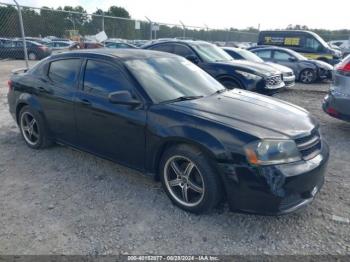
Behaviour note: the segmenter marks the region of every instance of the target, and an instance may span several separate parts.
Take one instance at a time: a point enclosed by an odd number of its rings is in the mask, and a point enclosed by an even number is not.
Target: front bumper
[[[332,72],[334,72],[330,69],[319,68],[317,73],[318,77],[320,80],[324,80],[328,79],[331,80],[333,79],[333,75]]]
[[[295,85],[295,75],[291,75],[293,76],[283,76],[283,82],[285,83],[285,87],[291,87]]]
[[[350,121],[350,94],[344,94],[331,90],[326,96],[323,101],[322,107],[324,111],[325,112],[329,115],[335,118],[337,118],[346,121]]]
[[[228,202],[231,210],[248,213],[252,213],[266,215],[280,215],[293,212],[304,207],[312,201],[321,188],[324,182],[324,176],[329,156],[329,147],[323,140],[322,145],[321,153],[312,159],[307,161],[299,161],[294,163],[272,166],[259,167],[243,166],[239,166],[232,164],[220,164],[219,166],[226,190]]]

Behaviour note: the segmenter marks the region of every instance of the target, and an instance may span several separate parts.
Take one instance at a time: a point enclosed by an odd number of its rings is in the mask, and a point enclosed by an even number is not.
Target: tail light
[[[8,84],[9,91],[11,91],[13,89],[13,85],[11,84],[13,84],[12,80],[8,80],[7,84]]]
[[[334,117],[338,117],[339,115],[338,111],[331,107],[330,107],[326,109],[326,112],[330,115]]]
[[[350,60],[348,59],[346,59],[341,62],[341,63],[336,66],[336,70],[341,73],[345,75],[349,75],[350,77]]]

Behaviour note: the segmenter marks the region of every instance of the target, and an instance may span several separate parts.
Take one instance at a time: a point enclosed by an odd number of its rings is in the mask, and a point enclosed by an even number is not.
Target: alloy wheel
[[[183,156],[174,156],[168,159],[164,167],[164,178],[165,184],[169,192],[174,199],[181,204],[188,207],[192,207],[198,205],[203,199],[205,191],[204,181],[201,173],[195,164],[189,159]]]
[[[39,141],[40,136],[39,131],[38,124],[36,120],[32,114],[28,112],[24,112],[21,116],[20,123],[23,136],[27,143],[33,146],[35,146]]]
[[[306,70],[302,72],[301,75],[301,81],[304,83],[309,83],[313,82],[314,78],[314,73],[310,70]]]

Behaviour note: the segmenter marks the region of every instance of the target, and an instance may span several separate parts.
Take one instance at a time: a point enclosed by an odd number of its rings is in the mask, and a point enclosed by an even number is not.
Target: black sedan
[[[236,61],[220,48],[207,42],[186,40],[164,40],[142,47],[146,49],[172,53],[186,58],[201,68],[215,78],[227,88],[231,89],[235,88],[239,88],[266,94],[272,94],[277,92],[285,86],[284,82],[282,80],[282,73],[279,71],[268,66],[249,62],[250,61]]]
[[[24,52],[23,41],[21,40],[8,40],[0,44],[0,58],[24,59]],[[30,41],[26,40],[26,44],[28,56],[29,60],[39,60],[44,58],[50,55],[52,51],[51,49],[44,45],[33,41]]]
[[[8,100],[10,112],[18,124],[26,144],[33,149],[43,149],[56,141],[97,155],[136,169],[161,180],[165,191],[173,203],[185,210],[197,213],[209,211],[225,198],[233,210],[266,214],[281,214],[291,212],[311,202],[323,184],[325,167],[328,160],[328,147],[318,131],[318,123],[307,111],[296,106],[240,89],[228,90],[197,66],[181,57],[165,53],[133,49],[108,50],[102,49],[91,51],[76,51],[52,56],[38,64],[26,73],[14,75],[9,82]]]
[[[229,54],[233,59],[240,60],[246,60],[254,63],[267,65],[281,72],[283,77],[283,81],[284,81],[286,87],[291,87],[295,85],[295,76],[293,70],[285,66],[279,64],[268,62],[266,62],[256,55],[248,50],[240,48],[230,47],[223,47],[223,50]]]
[[[283,65],[288,67],[292,69],[297,79],[302,83],[309,84],[313,83],[318,80],[332,79],[332,74],[333,66],[325,62],[318,60],[312,60],[308,59],[302,55],[292,50],[284,48],[276,47],[255,47],[249,50],[254,53],[267,62],[271,62]]]

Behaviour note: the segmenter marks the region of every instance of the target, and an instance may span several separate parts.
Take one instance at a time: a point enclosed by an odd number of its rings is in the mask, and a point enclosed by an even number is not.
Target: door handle
[[[80,99],[80,103],[85,106],[91,106],[91,102],[89,100],[85,99]]]
[[[38,87],[38,91],[41,93],[50,93],[50,91],[43,87]]]

